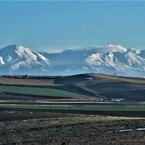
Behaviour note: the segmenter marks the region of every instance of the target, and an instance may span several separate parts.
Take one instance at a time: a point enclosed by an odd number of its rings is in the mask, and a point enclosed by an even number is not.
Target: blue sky
[[[137,2],[123,1],[125,2],[117,1],[118,2],[112,1],[98,1],[94,2],[84,1],[46,1],[41,2],[39,1],[32,1],[20,2],[16,1],[10,2],[4,2],[0,1],[0,47],[2,47],[11,44],[19,44],[42,51],[44,50],[51,51],[61,50],[74,47],[86,47],[96,45],[105,45],[109,43],[116,44],[120,44],[126,47],[131,47],[141,49],[145,49],[145,2]]]

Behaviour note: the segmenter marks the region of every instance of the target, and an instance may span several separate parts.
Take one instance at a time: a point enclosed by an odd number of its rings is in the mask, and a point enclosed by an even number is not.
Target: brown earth
[[[81,115],[62,114],[48,113],[48,118],[31,119],[16,121],[10,121],[0,122],[0,145],[144,145],[145,141],[145,131],[137,130],[137,128],[145,128],[145,120],[141,119],[118,118],[104,117],[99,116]],[[132,129],[132,131],[119,131],[125,129]],[[7,113],[9,112],[4,112]],[[25,117],[25,113],[24,114]]]

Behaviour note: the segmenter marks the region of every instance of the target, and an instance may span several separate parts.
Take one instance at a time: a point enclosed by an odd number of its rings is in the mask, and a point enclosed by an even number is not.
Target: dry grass
[[[0,77],[0,84],[11,85],[27,85],[38,86],[42,85],[40,86],[52,86],[57,85],[54,83],[54,79],[35,79],[37,78],[33,79],[29,78],[25,79],[14,78],[10,78]]]

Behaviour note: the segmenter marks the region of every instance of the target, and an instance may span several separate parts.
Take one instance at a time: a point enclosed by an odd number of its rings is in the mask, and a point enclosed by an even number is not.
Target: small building
[[[88,77],[85,79],[89,80],[93,80],[93,78],[92,77]]]
[[[114,102],[121,102],[125,100],[124,98],[112,98],[111,101]]]

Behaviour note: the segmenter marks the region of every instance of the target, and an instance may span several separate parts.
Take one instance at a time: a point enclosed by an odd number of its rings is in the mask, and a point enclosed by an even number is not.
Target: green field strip
[[[111,106],[113,105],[109,106],[110,105],[106,106],[102,106],[98,105],[94,106],[84,106],[68,105],[69,106],[65,105],[32,105],[16,104],[0,104],[0,108],[15,108],[30,109],[41,109],[56,110],[82,110],[86,111],[84,110],[93,111],[145,111],[145,106],[141,105],[140,107],[140,105],[136,106],[129,105],[125,106]]]
[[[57,89],[47,88],[32,87],[28,87],[12,86],[4,86],[0,85],[0,93],[4,94],[2,93],[5,92],[12,93],[21,94],[32,95],[47,96],[62,97],[70,97],[74,98],[81,97],[83,98],[90,97],[82,94],[76,93],[75,93],[67,91]]]

